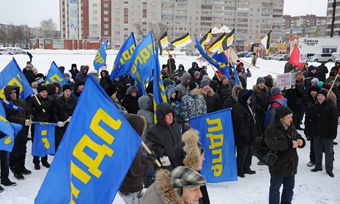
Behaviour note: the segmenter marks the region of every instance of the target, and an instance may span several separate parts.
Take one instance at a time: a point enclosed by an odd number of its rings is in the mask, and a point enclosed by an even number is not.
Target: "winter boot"
[[[5,189],[0,186],[0,192],[1,194],[4,190]]]
[[[21,172],[21,170],[18,164],[18,163],[17,159],[11,159],[10,162],[10,169],[14,175],[15,178],[19,180],[23,180],[25,179]]]
[[[29,170],[25,168],[25,155],[20,155],[19,160],[19,167],[21,171],[22,174],[25,175],[30,175],[32,172]]]
[[[39,162],[40,164],[39,157],[38,156],[34,156],[33,160],[34,168],[35,170],[39,170],[40,168]]]
[[[42,156],[41,162],[42,160],[42,165],[47,168],[51,167],[50,166],[50,165],[47,160],[47,156],[43,157]]]

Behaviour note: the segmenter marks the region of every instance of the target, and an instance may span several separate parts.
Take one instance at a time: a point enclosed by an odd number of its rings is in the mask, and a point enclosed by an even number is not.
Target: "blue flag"
[[[58,67],[54,61],[51,64],[50,68],[47,75],[45,79],[45,85],[54,83],[52,82],[57,82],[61,84],[61,86],[68,84],[68,83],[63,74]]]
[[[221,73],[229,78],[231,78],[231,76],[229,74],[229,67],[224,63],[218,61],[212,57],[207,54],[202,47],[196,35],[195,34],[195,38],[196,46],[201,55],[211,64],[217,68]]]
[[[18,65],[14,57],[9,64],[4,68],[0,74],[0,80],[1,78],[0,85],[0,98],[1,98],[5,99],[4,88],[9,85],[11,85],[16,86],[20,88],[20,96],[18,96],[22,99],[25,99],[33,94],[34,94],[33,90],[31,86],[27,80],[25,76]]]
[[[9,152],[13,152],[12,151],[14,144],[14,139],[17,134],[22,128],[23,127],[19,124],[14,123],[10,123],[6,118],[5,112],[2,105],[0,103],[0,130],[4,135],[0,140],[0,150],[4,150]]]
[[[54,123],[34,122],[32,123],[35,125],[34,130],[34,138],[32,146],[32,156],[39,156],[43,157],[47,155],[48,154],[54,154],[55,152],[55,128],[58,124]]]
[[[218,62],[223,63],[221,64],[225,64],[229,61],[228,60],[224,52],[218,53],[217,51],[212,57]]]
[[[93,63],[95,70],[97,70],[97,72],[100,68],[101,67],[106,64],[106,59],[107,55],[106,51],[108,43],[108,40],[106,40],[101,46],[97,52],[94,60]]]
[[[57,204],[64,203],[112,203],[117,192],[141,145],[141,139],[110,99],[103,89],[96,81],[93,76],[89,75],[84,88],[63,138],[50,168],[41,187],[35,200],[36,204],[45,203],[53,203]]]
[[[152,70],[154,69],[155,65],[155,57],[153,41],[152,34],[150,31],[149,33],[137,46],[134,52],[133,53],[132,57],[126,65],[126,66],[131,68],[130,70],[130,74],[135,80],[136,85],[139,89],[141,95],[145,95],[146,94],[145,87],[145,83],[151,79],[152,77]]]
[[[153,94],[154,104],[153,102],[154,108],[154,118],[156,124],[156,106],[161,103],[163,102],[167,102],[166,93],[165,95],[165,90],[162,77],[160,71],[160,65],[158,55],[158,47],[156,47],[156,53],[155,55],[156,65],[154,69],[153,88]]]
[[[132,32],[129,37],[124,43],[120,49],[116,57],[114,62],[113,69],[110,75],[110,79],[113,80],[130,72],[131,68],[131,67],[126,66],[126,65],[129,61],[131,58],[136,47],[135,39],[134,37],[134,33]]]
[[[220,111],[215,112],[192,118],[191,117],[190,121],[192,128],[197,129],[200,133],[200,141],[204,148],[205,152],[205,160],[203,163],[203,167],[201,171],[202,175],[206,178],[207,182],[215,183],[216,182],[233,181],[237,181],[237,170],[234,144],[233,123],[232,125],[231,109],[225,109]]]

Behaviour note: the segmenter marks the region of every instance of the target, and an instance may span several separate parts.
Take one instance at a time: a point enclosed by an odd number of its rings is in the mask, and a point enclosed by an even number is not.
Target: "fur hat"
[[[182,141],[184,142],[183,153],[184,153],[183,164],[187,167],[194,169],[198,168],[197,167],[200,163],[202,159],[202,155],[204,151],[203,147],[199,142],[199,140],[198,131],[195,130],[191,128],[185,132],[182,136]]]
[[[170,176],[170,181],[173,187],[176,188],[188,187],[197,186],[202,186],[206,184],[206,180],[204,178],[200,173],[193,169],[183,166],[179,166],[177,167],[171,171]]]
[[[105,90],[105,91],[110,98],[115,92],[116,94],[117,90],[116,86],[112,85],[106,89]]]
[[[261,83],[265,83],[265,79],[262,77],[258,77],[256,83],[257,84]]]
[[[131,86],[127,89],[126,94],[126,95],[130,95],[132,92],[136,92],[138,95],[139,91],[139,90],[137,86]]]
[[[327,83],[323,83],[322,88],[329,90],[331,88],[331,84]]]
[[[145,130],[147,126],[145,117],[144,116],[140,116],[136,114],[131,114],[129,113],[125,115],[125,117],[133,128],[138,134],[140,136],[144,135]]]
[[[195,71],[194,74],[194,76],[200,76],[200,72],[199,71]]]
[[[164,88],[165,88],[169,85],[173,85],[173,81],[171,79],[167,78],[165,78],[163,82],[164,84]]]
[[[318,91],[318,95],[321,94],[325,96],[327,99],[327,91],[323,89],[322,89]]]
[[[189,84],[189,89],[190,91],[196,88],[197,88],[197,83],[193,81],[192,80]]]
[[[280,107],[276,107],[275,110],[276,114],[275,112],[275,117],[278,118],[282,118],[288,115],[293,113],[293,112],[289,107],[285,106],[278,106]]]
[[[71,86],[69,84],[65,84],[64,86],[63,84],[62,90],[64,91],[68,89],[71,90]]]
[[[270,91],[271,96],[275,96],[276,95],[281,94],[281,89],[277,86],[273,86]]]
[[[225,79],[228,77],[224,75],[223,74],[220,78],[221,83],[224,79]]]
[[[47,90],[46,86],[42,85],[40,86],[38,86],[37,91],[39,94],[41,91],[45,91],[43,90],[47,91]]]
[[[210,85],[210,81],[206,79],[203,79],[200,85],[201,87],[202,88],[207,85]]]

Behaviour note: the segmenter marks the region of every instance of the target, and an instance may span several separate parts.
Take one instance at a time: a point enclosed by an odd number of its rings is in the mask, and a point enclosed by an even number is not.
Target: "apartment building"
[[[263,37],[272,29],[271,42],[281,42],[281,36],[284,0],[66,0],[60,0],[60,21],[62,38],[71,39],[98,39],[102,41],[110,39],[112,47],[120,47],[131,32],[135,33],[138,42],[150,29],[150,25],[154,26],[160,23],[167,27],[169,39],[171,41],[187,33],[194,35],[202,36],[212,28],[216,27],[220,28],[224,25],[231,29],[235,29],[235,42],[238,43],[259,41]]]
[[[326,36],[330,36],[331,34],[331,29],[333,10],[333,4],[335,4],[335,14],[334,25],[333,36],[340,36],[340,0],[328,0],[327,11],[327,15],[326,32]]]
[[[326,24],[326,16],[317,16],[312,14],[310,15],[306,14],[308,15],[302,16],[296,16],[284,15],[283,18],[283,29],[284,29],[305,28],[318,26],[322,26]]]

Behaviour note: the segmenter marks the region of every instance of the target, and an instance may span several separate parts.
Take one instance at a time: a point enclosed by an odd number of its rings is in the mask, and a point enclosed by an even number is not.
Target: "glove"
[[[57,123],[58,127],[64,127],[65,123],[61,121],[58,121]]]
[[[15,106],[17,107],[13,107],[14,111],[21,112],[22,111],[22,107],[20,106]]]
[[[248,71],[246,72],[250,72],[249,68],[245,69]]]
[[[72,117],[73,116],[69,116],[67,120],[69,123],[70,121]]]
[[[26,119],[25,122],[25,126],[30,126],[32,123],[32,121],[28,119]]]
[[[7,105],[6,103],[6,108],[11,109],[13,108],[13,104],[14,105],[12,101],[9,101]]]

